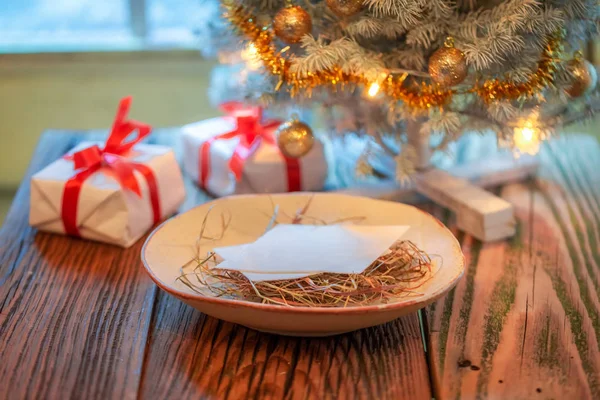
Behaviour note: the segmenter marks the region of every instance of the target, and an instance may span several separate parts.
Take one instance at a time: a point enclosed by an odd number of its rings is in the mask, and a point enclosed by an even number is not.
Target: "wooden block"
[[[457,212],[463,202],[455,197],[454,193],[468,186],[469,182],[463,179],[457,178],[439,169],[432,169],[426,172],[418,174],[414,179],[417,191],[434,201],[436,203]]]
[[[466,232],[478,239],[482,241],[487,242],[504,239],[514,236],[516,232],[516,225],[514,220],[500,225],[488,227],[487,229],[482,229],[473,225],[458,216],[456,221],[458,229]]]
[[[512,205],[506,201],[486,191],[471,184],[467,181],[453,176],[443,171],[434,169],[418,176],[415,180],[417,190],[437,203],[454,211],[457,215],[461,215],[465,223],[472,224],[481,229],[501,224],[512,219],[513,215]]]
[[[488,241],[508,237],[514,234],[514,218],[512,205],[506,201],[482,189],[475,186],[463,179],[455,177],[441,170],[433,169],[419,175],[415,180],[417,190],[437,203],[453,211],[457,216],[459,223],[459,228],[482,240]]]
[[[475,186],[468,186],[453,193],[456,202],[463,201],[458,209],[453,211],[460,216],[464,223],[481,231],[493,227],[512,222],[513,220],[513,208],[511,204],[505,200],[493,194]]]

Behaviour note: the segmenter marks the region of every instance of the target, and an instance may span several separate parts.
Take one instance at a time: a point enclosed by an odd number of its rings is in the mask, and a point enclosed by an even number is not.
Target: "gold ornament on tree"
[[[363,0],[326,0],[326,3],[329,9],[335,14],[340,17],[348,17],[354,15],[360,11],[363,5]]]
[[[595,67],[588,61],[584,59],[582,53],[578,51],[574,58],[568,65],[572,78],[572,83],[570,87],[565,90],[568,95],[572,97],[579,97],[590,92],[590,91],[594,89],[597,83],[597,73]]]
[[[276,36],[289,45],[299,42],[303,36],[309,34],[312,30],[312,23],[311,16],[300,6],[289,5],[277,12],[274,18],[273,25]]]
[[[312,148],[314,144],[314,137],[312,129],[306,124],[294,118],[280,125],[276,132],[278,146],[283,154],[287,157],[294,158],[300,158],[306,155]]]
[[[460,50],[454,47],[454,40],[448,36],[443,47],[434,52],[429,59],[429,73],[433,81],[439,85],[447,87],[456,85],[462,82],[467,77],[468,69],[464,53]]]

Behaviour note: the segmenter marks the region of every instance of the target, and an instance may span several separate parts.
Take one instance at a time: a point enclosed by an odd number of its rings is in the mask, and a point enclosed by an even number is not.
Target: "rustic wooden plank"
[[[484,244],[467,236],[461,238],[468,265],[465,279],[443,299],[428,308],[428,344],[435,395],[441,399],[501,398],[522,399],[570,398],[585,399],[600,398],[600,294],[599,287],[600,267],[599,242],[600,234],[600,173],[598,166],[600,147],[594,139],[585,137],[573,137],[552,142],[543,152],[539,178],[529,183],[509,185],[502,190],[502,197],[513,204],[518,222],[516,236],[510,241]]]
[[[146,339],[156,288],[142,270],[139,259],[142,242],[126,250],[112,246],[43,233],[36,234],[28,225],[29,190],[28,177],[59,157],[83,139],[97,139],[99,134],[79,135],[75,133],[50,132],[43,135],[29,168],[0,233],[0,361],[0,397],[13,399],[26,398],[136,398],[139,386],[140,374]]]
[[[431,399],[428,373],[418,321],[416,314],[395,321],[385,325],[329,338],[293,338],[261,333],[208,317],[164,293],[160,293],[150,335],[142,385],[140,394],[141,398],[296,399],[374,398],[379,399]]]
[[[206,317],[163,293],[158,294],[138,264],[139,245],[123,250],[100,244],[33,232],[27,225],[28,184],[22,186],[0,234],[0,391],[12,398],[39,397],[133,398],[195,397],[328,398],[430,398],[429,383],[416,314],[389,324],[332,338],[316,339],[287,338],[263,334]],[[428,309],[428,346],[438,398],[599,398],[600,383],[600,180],[598,143],[581,138],[555,144],[544,154],[543,175],[536,183],[511,185],[501,195],[515,206],[519,233],[513,241],[485,245],[455,230],[462,242],[468,261],[467,275],[456,289]],[[29,175],[65,152],[83,137],[74,134],[45,134],[30,167]],[[191,194],[185,208],[208,199],[187,182]],[[155,143],[172,144],[177,134],[170,130],[168,135],[157,134],[150,140]],[[453,225],[447,213],[433,207],[434,214]]]

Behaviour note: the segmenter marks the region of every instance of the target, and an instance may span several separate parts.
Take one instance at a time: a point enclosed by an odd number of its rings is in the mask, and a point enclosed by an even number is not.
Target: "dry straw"
[[[409,296],[419,296],[417,289],[432,277],[432,262],[430,256],[421,250],[412,242],[405,240],[396,242],[385,254],[381,256],[359,274],[320,273],[301,278],[270,281],[252,281],[238,271],[218,268],[218,259],[214,252],[209,252],[205,257],[197,257],[181,269],[181,275],[178,279],[192,290],[205,296],[208,289],[214,296],[287,306],[318,307],[342,307],[384,303]],[[311,217],[307,214],[312,199],[293,216],[286,215],[273,204],[273,213],[269,218],[267,230],[279,223],[278,217],[285,216],[289,223],[301,224],[304,220],[312,224],[327,224],[344,222],[349,220],[341,220],[329,222]],[[205,232],[208,216],[208,212],[202,224],[198,244],[203,240],[218,240],[222,238],[230,222],[224,215],[221,216],[222,232],[216,237],[205,236]],[[184,272],[185,267],[196,264],[191,272]],[[358,221],[363,218],[351,218]],[[198,245],[198,254],[202,254]]]

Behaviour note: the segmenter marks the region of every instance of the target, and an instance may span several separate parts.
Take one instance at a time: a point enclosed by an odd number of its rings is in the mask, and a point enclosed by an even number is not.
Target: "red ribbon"
[[[276,146],[276,142],[272,130],[281,124],[281,121],[273,120],[262,124],[262,109],[258,107],[250,107],[238,102],[228,102],[221,105],[221,109],[236,120],[236,128],[232,131],[213,137],[202,143],[199,150],[199,186],[206,191],[210,174],[210,148],[214,141],[239,138],[239,142],[228,164],[229,169],[234,175],[237,181],[241,179],[245,162],[259,147],[262,141]],[[284,156],[287,174],[288,192],[301,191],[301,173],[299,160]]]
[[[78,172],[66,182],[63,194],[61,216],[66,233],[73,236],[80,236],[77,220],[78,204],[82,186],[85,180],[101,169],[106,168],[110,170],[123,189],[131,191],[141,198],[141,190],[135,177],[134,171],[140,172],[147,182],[153,214],[153,220],[155,224],[160,221],[161,213],[156,177],[150,168],[143,164],[131,162],[125,158],[133,146],[150,134],[151,126],[139,122],[126,119],[132,101],[131,97],[126,97],[120,101],[116,116],[109,136],[103,148],[94,145],[79,151],[65,158],[74,162],[74,169]],[[132,132],[138,133],[131,140],[125,141]]]

